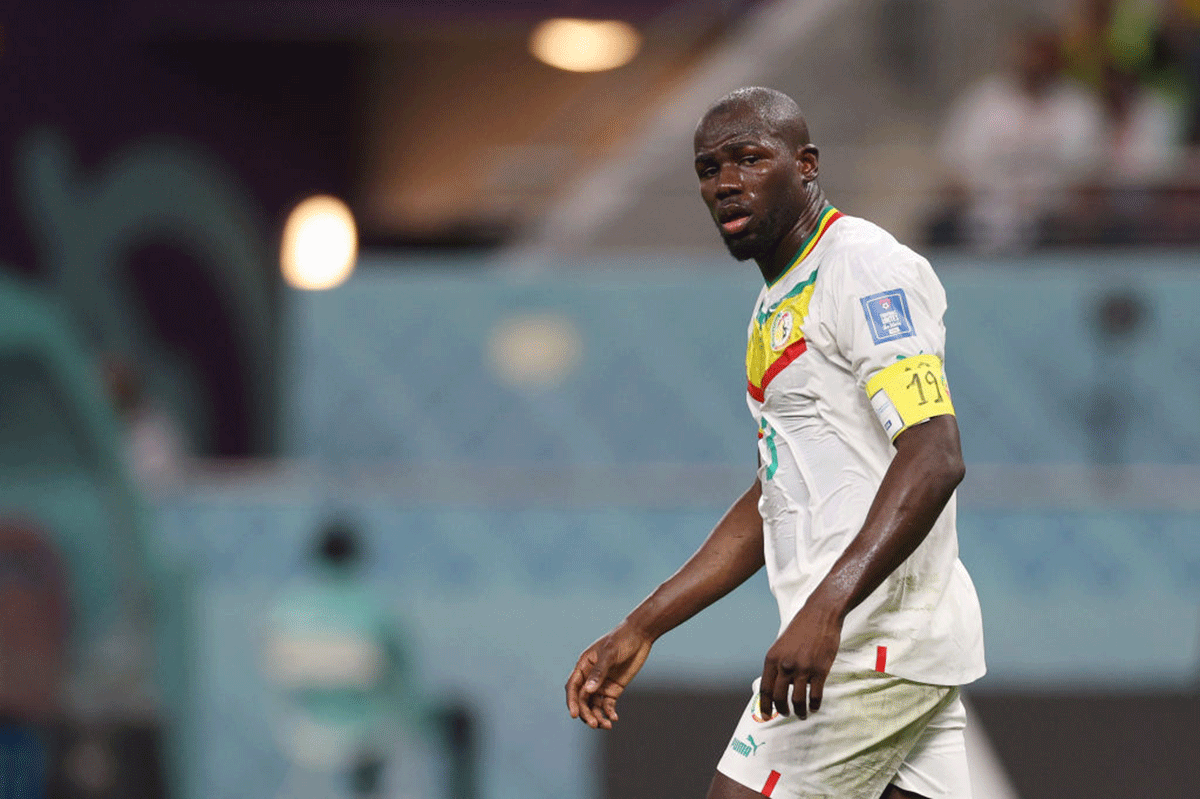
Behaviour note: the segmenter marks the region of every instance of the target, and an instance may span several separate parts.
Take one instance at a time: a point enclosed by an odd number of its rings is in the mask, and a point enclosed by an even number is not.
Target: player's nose
[[[740,172],[735,165],[730,164],[722,166],[719,172],[716,187],[716,195],[718,200],[741,192],[743,187]]]

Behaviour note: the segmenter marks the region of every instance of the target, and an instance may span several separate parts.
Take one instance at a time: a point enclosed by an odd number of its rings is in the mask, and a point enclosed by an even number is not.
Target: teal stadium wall
[[[373,556],[370,578],[408,627],[427,697],[462,697],[476,709],[481,725],[484,798],[594,797],[597,735],[565,717],[561,686],[579,650],[619,618],[694,549],[728,501],[752,479],[755,433],[744,404],[743,335],[757,285],[747,271],[722,262],[623,263],[545,276],[513,276],[481,266],[374,257],[339,290],[288,296],[288,362],[284,365],[286,466],[267,475],[237,474],[159,498],[159,532],[164,550],[194,566],[198,579],[201,772],[205,796],[266,795],[287,777],[268,685],[260,673],[262,615],[274,590],[299,573],[313,528],[328,514],[349,512],[363,523]],[[1006,686],[1111,690],[1113,677],[1140,691],[1192,686],[1200,659],[1200,500],[1194,490],[1200,451],[1196,301],[1200,280],[1191,256],[1088,256],[992,262],[937,261],[950,300],[948,366],[970,471],[960,498],[960,547],[984,603],[990,672],[977,690]],[[775,630],[776,612],[761,576],[660,643],[642,678],[648,684],[749,685]],[[496,332],[522,318],[575,331],[559,380],[520,384],[496,367]],[[1113,293],[1136,292],[1149,312],[1136,334],[1124,339],[1098,335],[1092,325],[1097,302]]]
[[[0,517],[44,534],[62,559],[69,585],[68,707],[77,711],[80,702],[98,723],[142,724],[147,703],[161,712],[162,769],[176,787],[176,796],[190,799],[197,782],[190,753],[199,747],[186,736],[197,728],[191,711],[190,658],[192,595],[187,567],[165,557],[154,534],[152,509],[143,502],[123,461],[118,424],[90,353],[62,303],[41,288],[5,277],[0,282]]]
[[[369,578],[408,628],[424,693],[433,703],[462,698],[479,714],[483,799],[595,798],[598,737],[564,715],[561,685],[576,655],[685,558],[753,472],[754,432],[744,405],[741,342],[756,286],[753,276],[723,261],[624,263],[548,276],[511,276],[489,266],[368,259],[347,286],[326,293],[289,295],[283,422],[287,458],[275,469],[230,472],[155,495],[153,524],[146,525],[118,459],[116,431],[83,348],[53,302],[20,286],[4,286],[0,346],[11,367],[3,396],[4,510],[44,513],[70,563],[79,609],[80,647],[101,639],[116,615],[114,574],[141,573],[156,587],[163,648],[164,711],[181,724],[173,744],[190,755],[176,775],[180,796],[276,795],[289,776],[276,703],[262,674],[264,615],[276,590],[303,572],[305,552],[316,524],[333,512],[361,519],[373,557]],[[991,673],[977,688],[1112,690],[1184,690],[1195,684],[1200,656],[1200,513],[1195,300],[1200,284],[1190,256],[1064,257],[994,263],[937,261],[950,298],[948,369],[963,432],[970,476],[960,495],[960,545],[984,603]],[[752,680],[776,626],[775,609],[761,576],[659,644],[643,684],[741,686]],[[520,329],[520,319],[569,331],[575,346],[553,352],[562,372],[515,382],[495,333]],[[1136,334],[1122,340],[1094,332],[1096,303],[1113,293],[1136,292],[1149,311]],[[44,366],[41,372],[20,371],[30,358]]]

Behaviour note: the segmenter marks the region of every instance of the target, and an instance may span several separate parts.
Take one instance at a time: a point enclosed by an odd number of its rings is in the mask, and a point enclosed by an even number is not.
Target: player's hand
[[[612,631],[595,642],[581,654],[565,686],[567,707],[572,718],[578,718],[593,728],[611,729],[618,716],[616,712],[616,700],[643,665],[654,641],[650,636],[626,622],[622,622]]]
[[[773,716],[772,707],[782,715],[789,715],[788,696],[790,688],[793,707],[798,717],[804,720],[810,710],[815,713],[821,705],[824,685],[839,647],[842,623],[838,614],[822,607],[806,604],[796,615],[768,651],[765,659],[760,688],[760,709],[764,719]]]

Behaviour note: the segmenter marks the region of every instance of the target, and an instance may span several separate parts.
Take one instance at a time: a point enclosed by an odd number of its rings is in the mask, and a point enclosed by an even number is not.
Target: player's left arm
[[[824,683],[839,648],[842,624],[847,614],[884,582],[924,540],[965,473],[955,416],[941,415],[907,429],[896,438],[896,454],[884,476],[862,528],[767,653],[761,687],[761,708],[769,716],[772,703],[779,713],[788,714],[787,689],[792,686],[794,710],[802,718],[820,708]]]
[[[965,474],[958,429],[940,355],[945,341],[941,318],[945,305],[940,286],[922,285],[919,279],[906,290],[856,281],[852,312],[841,315],[839,338],[862,380],[883,430],[892,440],[896,450],[859,531],[768,652],[764,664],[760,703],[764,715],[771,715],[771,706],[787,715],[789,687],[795,712],[802,718],[820,707],[824,684],[839,648],[844,619],[914,552],[928,534]]]

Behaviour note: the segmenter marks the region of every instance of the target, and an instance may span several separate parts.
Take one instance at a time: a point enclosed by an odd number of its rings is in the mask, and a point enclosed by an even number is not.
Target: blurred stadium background
[[[660,643],[612,735],[595,733],[566,717],[561,686],[578,653],[683,561],[752,476],[754,447],[743,395],[743,335],[757,277],[727,258],[696,197],[690,163],[691,127],[709,101],[740,84],[774,85],[799,99],[822,151],[822,183],[839,209],[877,221],[930,256],[949,292],[949,363],[969,471],[960,495],[960,545],[984,606],[990,674],[968,692],[976,722],[976,799],[1191,796],[1200,778],[1200,213],[1200,5],[1194,0],[646,0],[241,2],[44,0],[0,9],[0,537],[0,797],[410,797],[414,799],[598,799],[701,794],[776,626],[765,581],[759,578]]]

